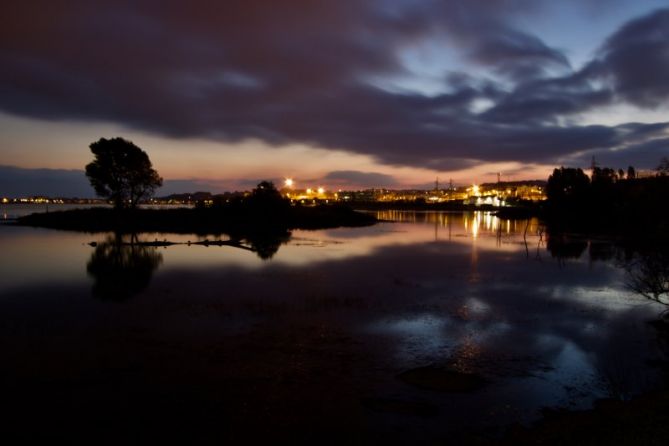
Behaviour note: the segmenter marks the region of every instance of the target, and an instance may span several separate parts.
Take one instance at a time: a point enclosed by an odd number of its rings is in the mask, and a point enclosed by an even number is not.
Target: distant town
[[[542,180],[500,182],[466,186],[454,186],[451,182],[443,186],[436,180],[434,188],[427,190],[414,189],[398,190],[383,188],[373,188],[358,190],[332,190],[322,187],[313,187],[299,188],[292,179],[286,179],[280,190],[282,195],[293,202],[307,205],[311,204],[337,202],[351,203],[396,202],[433,204],[448,202],[461,202],[466,205],[482,205],[500,207],[519,201],[541,201],[546,199],[545,189],[546,181]],[[150,199],[146,204],[161,205],[210,205],[216,202],[226,201],[250,195],[250,191],[239,191],[216,194],[200,191],[201,192],[174,194]],[[99,205],[108,204],[108,200],[104,199],[65,197],[52,197],[45,195],[26,197],[2,197],[2,204],[84,204]]]

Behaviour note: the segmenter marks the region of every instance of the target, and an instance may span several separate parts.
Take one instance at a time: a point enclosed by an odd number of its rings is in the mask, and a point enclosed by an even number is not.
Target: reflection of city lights
[[[479,233],[479,231],[480,221],[477,219],[473,219],[472,224],[472,234],[473,238],[477,238]]]
[[[284,182],[285,186],[288,187],[292,187],[294,184],[294,182],[292,178],[286,178]]]
[[[317,190],[318,194],[323,194],[324,192],[324,188],[320,187]]]
[[[486,213],[484,216],[484,225],[485,229],[491,231],[497,229],[495,228],[496,218],[490,213]]]

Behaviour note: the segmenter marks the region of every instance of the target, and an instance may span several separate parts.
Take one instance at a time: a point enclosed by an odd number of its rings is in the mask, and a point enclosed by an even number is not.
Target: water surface
[[[246,441],[254,438],[350,441],[428,442],[481,435],[493,438],[511,423],[527,423],[540,418],[542,407],[587,408],[599,397],[627,398],[659,385],[659,370],[647,365],[664,357],[649,322],[662,308],[631,290],[619,255],[591,241],[552,245],[537,221],[507,222],[488,214],[384,212],[378,216],[392,221],[365,228],[299,231],[279,240],[241,240],[237,246],[194,245],[204,237],[167,234],[139,234],[135,240],[181,242],[169,247],[142,246],[109,234],[85,234],[0,225],[0,300],[4,405],[13,408],[11,423],[22,428],[28,419],[34,432],[67,438],[89,437],[104,430],[112,438],[170,438]],[[447,389],[405,378],[415,370],[449,371],[478,379],[474,389]]]

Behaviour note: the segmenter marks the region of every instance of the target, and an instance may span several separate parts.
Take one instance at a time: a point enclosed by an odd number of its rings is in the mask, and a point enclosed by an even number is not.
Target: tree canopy
[[[548,199],[555,203],[561,203],[578,199],[588,190],[590,184],[590,180],[586,174],[579,168],[568,168],[563,167],[554,169],[553,173],[549,176],[546,189]]]
[[[162,179],[153,167],[147,153],[138,147],[130,141],[118,137],[109,139],[102,138],[88,146],[95,157],[93,161],[86,166],[86,175],[98,196],[109,198],[114,204],[115,208],[122,208],[126,207],[135,208],[140,201],[150,198],[156,189],[162,185]]]
[[[656,170],[660,176],[665,176],[669,175],[669,158],[667,157],[663,157],[660,161],[659,165],[657,166]]]
[[[251,201],[255,203],[262,204],[276,203],[282,200],[281,194],[276,188],[273,182],[267,181],[262,181],[251,191]]]
[[[269,181],[261,181],[252,191],[250,195],[246,200],[247,211],[258,215],[262,214],[269,218],[275,219],[284,214],[290,206],[289,200],[284,199],[273,183]]]

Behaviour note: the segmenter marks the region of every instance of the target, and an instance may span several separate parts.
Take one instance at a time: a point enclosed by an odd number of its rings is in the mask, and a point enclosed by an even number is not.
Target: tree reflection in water
[[[87,273],[95,279],[92,291],[94,296],[102,299],[120,301],[128,299],[141,292],[149,285],[153,273],[161,264],[163,260],[162,254],[157,251],[158,246],[168,246],[173,243],[167,242],[157,245],[152,242],[142,242],[138,240],[137,235],[125,236],[117,235],[108,237],[104,242],[97,244],[87,264]],[[286,243],[290,240],[291,234],[288,230],[279,232],[259,233],[242,237],[232,237],[229,241],[221,242],[201,242],[196,244],[228,246],[251,251],[263,260],[269,260],[277,253],[281,245]]]
[[[258,257],[264,260],[269,260],[277,253],[281,245],[286,243],[291,239],[291,234],[288,230],[284,232],[275,232],[255,234],[251,236],[244,237]]]
[[[162,262],[163,258],[155,246],[148,246],[138,242],[136,235],[130,236],[129,240],[125,241],[122,236],[118,234],[110,237],[105,241],[97,245],[87,265],[87,273],[95,279],[92,289],[93,296],[106,300],[124,301],[142,292],[149,284],[153,273]]]
[[[265,232],[243,235],[235,234],[231,235],[229,240],[218,240],[212,241],[206,240],[193,243],[193,245],[216,246],[223,246],[236,248],[252,252],[263,260],[269,260],[277,253],[281,245],[288,242],[292,234],[288,231],[280,231],[278,232]],[[168,246],[177,243],[165,242]]]
[[[650,247],[646,244],[634,244],[629,241],[621,244],[600,240],[573,238],[567,235],[558,233],[548,235],[547,248],[553,256],[561,260],[582,258],[586,251],[591,262],[605,262],[616,260],[618,265],[623,267],[627,274],[627,287],[645,297],[667,306],[663,314],[665,318],[669,318],[669,246],[662,242]]]
[[[631,289],[648,298],[663,304],[669,307],[669,254],[664,248],[651,251],[638,253],[630,260],[626,264],[626,269],[629,278],[628,285]],[[667,317],[669,308],[664,312],[664,316]]]
[[[549,232],[547,235],[547,248],[553,257],[560,259],[558,260],[575,259],[580,258],[586,250],[588,246],[587,240],[569,238],[571,237],[558,233],[557,234]]]

